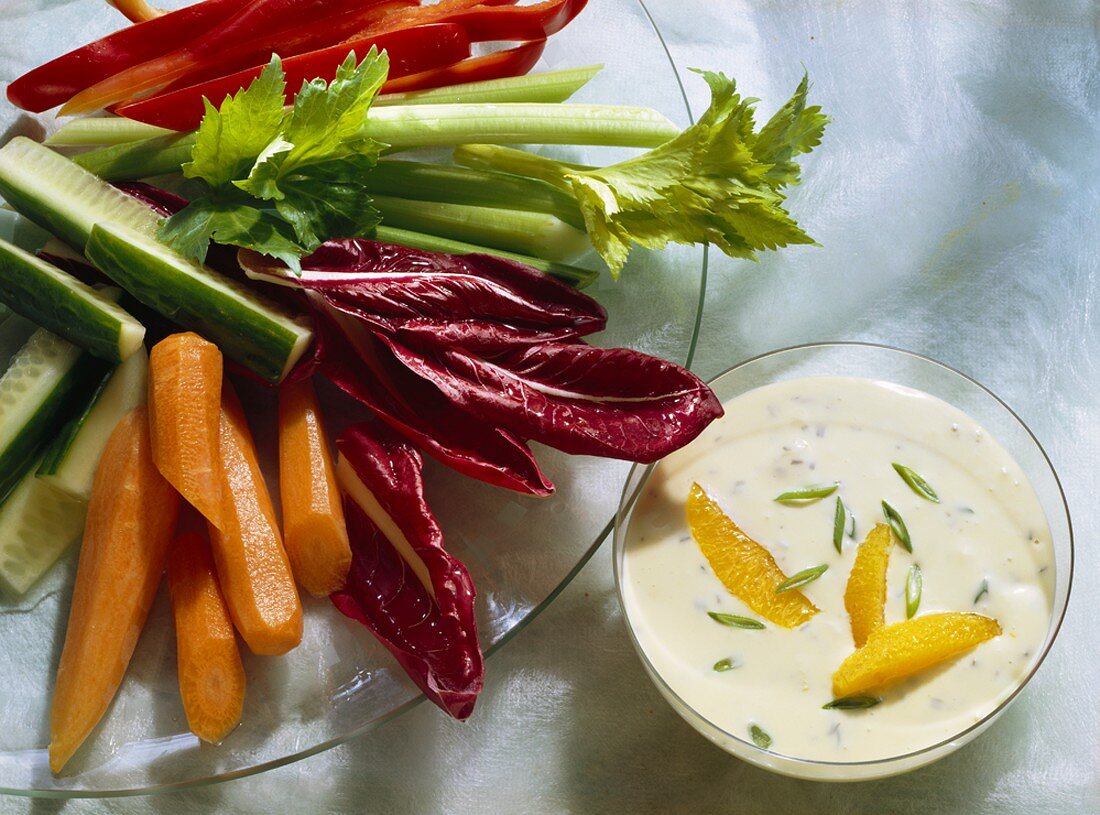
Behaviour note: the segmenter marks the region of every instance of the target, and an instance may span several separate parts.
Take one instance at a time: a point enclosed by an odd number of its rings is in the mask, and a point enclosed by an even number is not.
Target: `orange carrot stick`
[[[284,541],[294,574],[300,584],[314,596],[326,596],[344,585],[352,558],[339,489],[336,483],[331,456],[314,388],[308,379],[280,387],[278,416],[280,489],[282,506]]]
[[[260,469],[253,440],[239,400],[228,381],[223,387],[220,423],[220,446],[222,469],[222,529],[209,525],[213,553],[220,585],[235,626],[250,649],[256,654],[277,655],[292,649],[300,641],[302,629],[302,608],[278,527],[273,505]]]
[[[139,407],[122,419],[110,437],[99,462],[93,484],[67,628],[52,701],[49,764],[54,773],[62,769],[103,716],[120,685],[157,590],[180,505],[179,495],[157,470],[152,459],[146,407]]]
[[[216,346],[193,333],[175,333],[153,346],[149,361],[149,410],[153,457],[159,470],[184,498],[215,526],[220,526],[222,502],[219,444],[219,422],[223,367],[222,355]]]
[[[181,697],[191,732],[204,741],[216,743],[224,739],[241,721],[245,690],[245,675],[231,619],[218,583],[209,543],[202,535],[191,532],[178,536],[171,547],[168,566],[169,584],[176,629],[178,674]]]

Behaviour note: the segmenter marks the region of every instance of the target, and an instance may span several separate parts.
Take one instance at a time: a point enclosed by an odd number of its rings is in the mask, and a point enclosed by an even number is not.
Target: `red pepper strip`
[[[89,112],[140,95],[148,95],[187,75],[216,65],[215,77],[263,62],[270,57],[273,42],[288,56],[337,41],[365,28],[377,15],[384,0],[251,0],[253,1],[210,31],[193,39],[184,46],[122,71],[85,89],[69,100],[61,109],[62,114]]]
[[[364,37],[283,60],[283,68],[286,78],[286,98],[289,105],[302,83],[316,77],[331,80],[349,52],[354,50],[358,57],[365,57],[372,45],[387,52],[390,60],[390,77],[420,76],[434,68],[451,64],[468,56],[471,49],[463,28],[452,24],[433,24]],[[183,131],[193,130],[198,126],[204,113],[203,97],[216,103],[250,84],[262,71],[263,66],[257,66],[230,75],[119,106],[113,111],[122,116],[162,127]]]
[[[244,59],[239,51],[231,51],[222,56],[204,60],[182,77],[166,85],[161,92],[171,92],[203,82],[220,78],[228,74],[266,64],[274,52],[285,59],[330,46],[340,46],[342,38],[362,39],[365,32],[374,31],[376,22],[389,14],[399,12],[416,5],[417,0],[373,0],[365,4],[363,9],[313,23],[299,25],[290,30],[272,35],[264,42],[254,43],[256,58]],[[344,56],[350,49],[345,49]]]
[[[7,94],[9,101],[22,108],[34,112],[42,112],[66,101],[77,93],[113,75],[179,47],[210,30],[239,10],[249,0],[207,0],[139,24],[133,25],[67,53],[28,72],[8,85]]]
[[[466,0],[459,0],[454,3],[442,3],[398,12],[385,21],[396,27],[430,21],[437,22],[454,22],[465,26],[472,42],[503,41],[521,41],[543,39],[562,29],[586,6],[587,0],[551,0],[527,6],[514,6],[484,0],[473,5]]]
[[[422,90],[463,83],[518,76],[528,73],[540,59],[547,41],[543,39],[522,44],[517,47],[463,60],[447,66],[391,79],[385,83],[380,92],[384,94]]]

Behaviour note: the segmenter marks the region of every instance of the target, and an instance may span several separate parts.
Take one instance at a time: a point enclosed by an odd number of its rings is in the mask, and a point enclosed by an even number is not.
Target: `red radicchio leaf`
[[[341,455],[336,469],[345,495],[344,504],[354,559],[344,588],[330,596],[337,610],[368,627],[430,699],[457,720],[469,717],[483,685],[484,665],[476,630],[473,583],[464,565],[444,550],[442,533],[424,498],[421,457],[415,449],[376,421],[349,427],[336,443]]]
[[[112,185],[132,197],[141,201],[163,217],[168,217],[178,212],[187,206],[189,202],[185,199],[166,190],[141,182],[117,182]]]
[[[530,450],[522,440],[506,430],[491,425],[455,408],[433,385],[404,368],[372,334],[350,318],[341,318],[330,309],[311,298],[320,357],[320,369],[331,381],[355,399],[369,407],[390,426],[443,463],[468,476],[502,487],[539,496],[549,495],[554,487],[541,472]]]
[[[692,373],[672,363],[629,349],[602,349],[579,343],[543,343],[485,358],[450,348],[431,355],[413,351],[390,337],[378,335],[403,364],[438,387],[457,407],[529,438],[573,454],[595,455],[648,463],[660,459],[694,439],[723,409],[712,391]]]
[[[568,327],[578,336],[601,330],[606,326],[606,312],[595,300],[539,271],[511,261],[485,255],[449,255],[423,251],[361,239],[328,241],[302,261],[302,275],[291,275],[285,267],[255,252],[240,252],[240,263],[251,277],[337,295],[343,309],[355,309],[365,317],[373,316],[438,320],[445,323],[469,319],[491,320],[515,326],[529,326],[542,329]]]

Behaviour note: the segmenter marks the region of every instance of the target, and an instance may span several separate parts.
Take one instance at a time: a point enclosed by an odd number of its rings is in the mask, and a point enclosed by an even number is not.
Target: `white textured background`
[[[608,544],[542,617],[490,661],[488,684],[472,722],[460,726],[425,705],[353,743],[264,775],[189,793],[121,801],[31,802],[0,798],[0,812],[62,813],[326,812],[709,812],[834,815],[871,813],[1069,815],[1100,814],[1100,661],[1096,656],[1100,561],[1095,548],[1100,516],[1100,300],[1100,9],[1087,2],[965,2],[649,0],[678,65],[724,69],[769,110],[785,99],[805,65],[815,83],[813,96],[834,118],[823,149],[808,160],[807,182],[791,199],[796,216],[825,247],[780,253],[755,264],[714,259],[696,369],[708,377],[738,360],[781,345],[825,339],[872,339],[932,355],[980,379],[1013,405],[1045,444],[1066,486],[1077,534],[1077,578],[1064,631],[1043,669],[1015,706],[982,738],[941,763],[898,779],[852,786],[812,784],[775,777],[729,758],[680,722],[652,689],[627,640],[614,595]],[[705,101],[700,83],[686,77],[696,108]],[[608,31],[608,48],[625,47]]]

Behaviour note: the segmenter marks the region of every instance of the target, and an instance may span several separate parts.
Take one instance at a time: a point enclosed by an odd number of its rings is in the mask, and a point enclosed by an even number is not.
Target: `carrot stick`
[[[326,596],[344,586],[352,558],[339,489],[336,483],[331,456],[314,388],[308,379],[280,387],[278,416],[280,489],[282,506],[284,541],[294,574],[300,584],[314,596]]]
[[[170,550],[168,567],[169,585],[176,628],[179,687],[190,730],[203,741],[217,743],[224,739],[241,721],[245,690],[245,676],[231,619],[217,581],[210,545],[202,535],[190,531],[177,537]]]
[[[154,346],[149,358],[149,395],[148,400],[153,457],[159,470],[178,492],[212,524],[220,527],[222,502],[219,444],[219,421],[223,366],[222,355],[216,346],[192,332],[172,334]]]
[[[209,525],[213,553],[220,585],[236,629],[255,654],[278,655],[292,649],[300,641],[302,629],[302,608],[277,523],[273,505],[260,469],[253,440],[238,397],[228,381],[223,387],[220,423],[220,448],[222,468],[222,529]]]
[[[156,469],[152,459],[146,407],[139,407],[121,420],[106,445],[96,471],[79,560],[70,613],[52,701],[49,764],[54,773],[62,769],[103,716],[120,685],[157,590],[180,505],[178,494]]]

